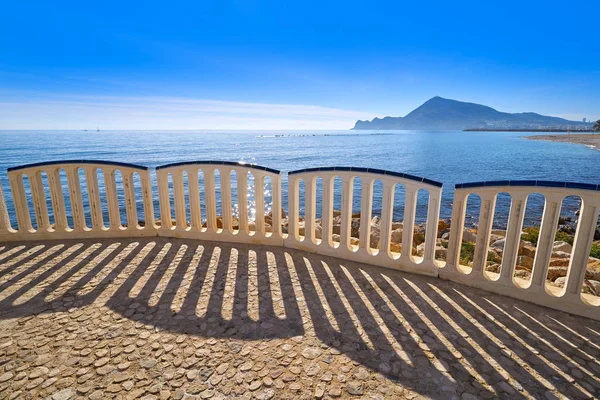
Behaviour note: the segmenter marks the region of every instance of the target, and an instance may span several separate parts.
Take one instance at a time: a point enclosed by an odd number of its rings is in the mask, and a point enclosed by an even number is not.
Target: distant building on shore
[[[587,122],[587,118],[584,117],[582,121],[584,122],[582,123],[586,123]]]

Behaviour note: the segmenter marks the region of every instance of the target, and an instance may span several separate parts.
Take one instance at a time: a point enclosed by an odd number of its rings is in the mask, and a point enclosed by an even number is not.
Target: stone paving
[[[433,278],[423,277],[285,249],[156,238],[139,240],[69,241],[0,245],[0,398],[181,399],[270,399],[363,398],[367,399],[592,398],[600,393],[600,323]]]

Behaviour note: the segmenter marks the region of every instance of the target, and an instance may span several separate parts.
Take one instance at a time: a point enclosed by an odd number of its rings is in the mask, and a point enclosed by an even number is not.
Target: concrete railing
[[[293,171],[288,174],[289,234],[285,242],[286,246],[327,255],[433,276],[437,276],[438,266],[434,260],[441,196],[442,183],[406,174],[374,169],[348,167],[320,168]],[[420,189],[428,191],[429,195],[424,252],[423,257],[419,259],[412,254],[417,194]],[[395,189],[396,185],[403,185],[405,190],[404,212],[401,248],[408,250],[398,253],[390,251],[390,243]],[[379,249],[372,248],[370,244],[373,192],[375,180],[380,180],[383,186]],[[352,216],[353,187],[356,178],[360,179],[361,189],[359,245],[352,245],[350,232]],[[334,180],[337,176],[341,179],[342,187],[340,238],[339,244],[332,241]],[[316,178],[322,178],[322,239],[315,238],[316,202]],[[300,180],[304,181],[305,193],[305,237],[300,236],[298,227],[300,187]]]
[[[241,163],[214,161],[200,161],[164,165],[157,167],[157,173],[160,209],[160,226],[157,231],[160,236],[203,239],[207,240],[262,244],[283,245],[283,238],[281,230],[281,212],[273,212],[270,232],[267,232],[264,215],[265,202],[264,195],[265,179],[270,178],[272,189],[272,210],[281,210],[281,172],[270,168]],[[249,173],[254,177],[254,199],[257,211],[253,226],[251,224],[248,207]],[[232,172],[235,173],[238,213],[238,226],[234,228],[232,210]],[[205,223],[202,224],[199,179],[202,173],[205,198]],[[217,208],[215,172],[218,170],[222,215],[217,216]],[[171,220],[171,195],[169,189],[169,175],[172,179],[175,219]],[[185,202],[183,172],[186,172],[189,196],[189,205]],[[189,207],[190,221],[186,219],[186,206]]]
[[[486,182],[456,185],[448,243],[437,237],[442,184],[428,179],[384,170],[348,167],[318,168],[293,171],[288,174],[288,214],[286,219],[282,196],[282,177],[279,171],[260,166],[231,162],[201,161],[163,165],[156,168],[160,218],[155,218],[150,168],[130,164],[96,161],[66,161],[26,165],[9,169],[8,174],[17,224],[12,226],[3,192],[0,185],[0,242],[53,239],[157,236],[283,246],[359,262],[447,279],[576,314],[600,320],[599,297],[582,294],[588,259],[600,210],[600,187],[596,185],[527,181]],[[579,196],[582,204],[564,288],[549,286],[546,281],[562,201],[565,196]],[[530,281],[515,277],[527,199],[532,192],[545,195],[545,204]],[[511,202],[500,272],[485,270],[497,195],[505,192],[511,195]],[[468,265],[460,265],[460,258],[467,202],[470,193],[479,195],[481,203],[474,254]],[[415,220],[418,192],[427,191],[428,200],[424,239],[419,252],[415,253],[414,242]],[[395,195],[397,186],[402,186],[404,195],[401,240],[391,243],[394,211]],[[376,228],[379,233],[379,245],[371,244],[374,190],[376,181],[381,185],[381,219]],[[265,182],[270,179],[272,213],[265,217]],[[334,180],[341,181],[341,210],[334,210]],[[360,215],[353,214],[354,186],[356,181],[360,187]],[[440,244],[447,246],[446,263],[435,260]],[[251,196],[255,204],[256,218],[251,217],[248,205]],[[317,210],[317,192],[322,193],[321,212]],[[301,216],[300,198],[304,200],[304,217]],[[339,229],[339,237],[334,234],[334,218]],[[134,185],[135,175],[139,175],[138,190]],[[357,222],[358,234],[350,235]],[[318,223],[320,227],[319,238],[315,232]],[[121,221],[121,214],[126,215],[126,223]],[[67,194],[70,206],[64,201]],[[237,214],[232,210],[237,203]],[[143,210],[143,219],[137,212]]]
[[[600,186],[566,182],[522,181],[495,181],[489,182],[468,183],[456,185],[454,198],[451,229],[449,240],[446,266],[440,270],[440,277],[572,313],[600,320],[600,308],[592,296],[581,295],[590,252],[600,213]],[[547,277],[560,215],[562,202],[568,196],[578,196],[581,200],[581,208],[566,278],[566,285],[561,289],[547,283]],[[530,195],[535,193],[543,195],[545,202],[530,280],[514,277],[520,245],[527,200]],[[497,197],[501,193],[509,193],[511,200],[510,210],[501,265],[499,273],[485,271]],[[471,269],[459,263],[461,249],[467,202],[470,193],[479,196],[481,202],[474,255]]]
[[[138,200],[142,200],[145,221],[154,221],[149,168],[131,164],[100,161],[59,161],[31,164],[7,169],[18,226],[16,230],[11,226],[4,199],[0,187],[0,240],[55,239],[76,238],[153,236],[155,229],[151,224],[140,225],[136,205]],[[116,176],[117,171],[121,174],[124,204],[128,223],[122,223]],[[102,173],[104,184],[102,188],[106,198],[106,206],[108,210],[109,223],[105,225],[100,196],[101,189],[98,179],[98,172]],[[136,199],[134,184],[134,174],[138,174],[141,185],[141,199]],[[91,215],[91,221],[86,221],[83,200],[84,193],[88,199],[88,210]],[[66,182],[71,214],[68,215],[63,186]],[[51,201],[53,224],[50,220],[48,196]],[[87,194],[82,189],[82,180],[86,180]],[[29,197],[25,189],[25,177],[29,184]]]

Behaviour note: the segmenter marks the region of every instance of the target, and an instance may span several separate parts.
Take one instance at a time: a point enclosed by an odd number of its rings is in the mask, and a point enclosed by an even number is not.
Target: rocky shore
[[[562,142],[580,144],[600,151],[600,132],[596,133],[584,134],[551,135],[543,135],[527,136],[524,138],[531,140],[540,140],[556,142]]]

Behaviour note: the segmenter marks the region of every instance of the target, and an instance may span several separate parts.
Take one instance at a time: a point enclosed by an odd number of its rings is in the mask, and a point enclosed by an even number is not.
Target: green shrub
[[[529,227],[524,229],[523,228],[522,240],[527,241],[531,243],[536,246],[538,241],[540,228],[538,227]],[[561,231],[557,231],[555,237],[555,241],[563,241],[573,245],[574,236],[573,236]]]
[[[596,258],[600,258],[600,244],[598,243],[592,243],[591,251],[590,252],[590,256]]]
[[[473,259],[475,248],[475,243],[471,242],[466,242],[461,244],[460,261],[461,265],[468,265],[471,261],[472,263]]]

